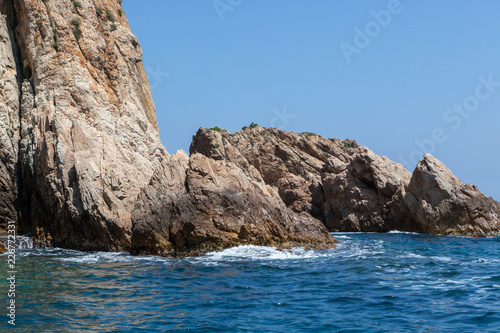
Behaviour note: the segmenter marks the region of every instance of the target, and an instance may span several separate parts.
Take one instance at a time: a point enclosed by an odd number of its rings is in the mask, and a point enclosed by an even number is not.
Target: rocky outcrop
[[[365,147],[358,147],[353,154],[346,161],[336,157],[329,158],[322,171],[322,182],[324,189],[324,210],[326,226],[333,231],[350,231],[383,232],[397,229],[400,225],[389,225],[387,218],[387,213],[393,198],[399,188],[407,184],[411,175],[403,166],[390,160],[386,157],[380,157]]]
[[[283,202],[296,212],[306,212],[325,223],[330,231],[388,231],[385,221],[386,207],[400,186],[408,182],[411,175],[403,166],[388,159],[377,155],[365,147],[360,146],[352,140],[326,139],[316,134],[287,132],[273,128],[253,127],[232,134],[225,130],[217,128],[211,129],[200,129],[194,137],[190,152],[198,152],[214,159],[232,161],[254,179],[262,179],[269,185],[277,189]]]
[[[277,190],[283,202],[296,212],[305,212],[322,221],[330,231],[349,231],[384,232],[392,230],[411,231],[435,234],[448,234],[474,236],[490,236],[499,234],[498,218],[500,214],[499,203],[485,196],[473,185],[463,184],[440,162],[428,154],[418,165],[413,175],[401,165],[378,155],[351,140],[325,139],[315,134],[286,132],[273,128],[253,127],[232,134],[220,128],[200,129],[194,137],[190,151],[203,154],[214,159],[231,161],[238,166],[250,177],[257,180],[261,179]]]
[[[151,253],[168,256],[195,254],[243,244],[249,244],[288,247],[301,245],[323,247],[333,247],[336,241],[320,222],[306,215],[300,216],[287,209],[276,192],[270,187],[245,175],[242,170],[232,163],[224,160],[217,161],[196,153],[190,157],[181,151],[166,159],[156,171],[149,186],[145,188],[139,197],[133,215],[134,225],[132,243],[132,254]]]
[[[267,184],[276,188],[285,203],[296,212],[307,212],[316,218],[323,220],[323,195],[321,183],[321,170],[329,157],[334,156],[347,161],[358,145],[352,140],[343,141],[335,139],[328,140],[311,133],[301,133],[287,132],[273,128],[265,128],[256,126],[232,134],[224,129],[200,129],[194,137],[190,150],[191,154],[197,152],[214,159],[231,161],[238,166],[250,177],[258,181],[262,180]]]
[[[402,166],[376,154],[350,140],[326,139],[312,133],[301,134],[254,126],[233,134],[219,128],[200,129],[194,138],[189,157],[182,151],[170,156],[160,142],[155,116],[155,109],[142,61],[140,44],[130,30],[119,0],[2,0],[0,4],[0,213],[0,234],[9,221],[16,221],[19,234],[30,233],[39,246],[51,245],[77,249],[129,250],[137,254],[186,255],[242,244],[332,247],[336,240],[326,231],[386,231],[395,229],[437,233],[488,236],[498,234],[499,203],[481,194],[474,186],[462,184],[439,162],[429,155],[421,162],[412,176]]]
[[[454,176],[448,168],[430,154],[426,154],[423,160],[419,162],[408,185],[400,189],[394,199],[388,220],[393,224],[409,230],[432,234],[460,235],[471,236],[500,236],[500,203],[481,193],[476,186],[462,183],[458,178]]]

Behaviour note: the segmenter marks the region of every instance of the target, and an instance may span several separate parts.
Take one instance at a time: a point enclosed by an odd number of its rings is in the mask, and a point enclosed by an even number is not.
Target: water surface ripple
[[[194,258],[135,257],[124,253],[88,253],[57,249],[25,249],[18,254],[17,330],[24,332],[159,332],[174,331],[219,332],[500,332],[500,326],[500,238],[480,239],[423,235],[406,233],[370,234],[337,233],[340,244],[336,250],[320,251],[297,249],[282,251],[265,247],[245,246]],[[7,327],[7,316],[3,315],[2,327]],[[2,283],[3,289],[7,291],[7,283]]]

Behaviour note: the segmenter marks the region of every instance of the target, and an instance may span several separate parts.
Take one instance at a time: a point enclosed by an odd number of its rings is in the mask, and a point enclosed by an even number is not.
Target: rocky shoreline
[[[0,2],[0,145],[0,230],[6,230],[8,221],[16,221],[19,234],[30,234],[38,246],[53,246],[83,250],[129,251],[134,254],[154,254],[166,256],[192,255],[242,244],[267,245],[281,247],[302,246],[318,248],[334,248],[336,240],[328,231],[367,231],[384,232],[392,230],[485,237],[499,235],[500,204],[480,192],[475,186],[461,183],[441,162],[427,154],[412,174],[399,164],[377,155],[352,140],[327,139],[312,133],[301,134],[256,126],[251,126],[233,134],[220,128],[200,129],[193,138],[189,157],[183,150],[169,156],[160,141],[154,104],[142,62],[142,51],[138,40],[132,33],[119,2],[112,0],[52,1],[8,0]]]

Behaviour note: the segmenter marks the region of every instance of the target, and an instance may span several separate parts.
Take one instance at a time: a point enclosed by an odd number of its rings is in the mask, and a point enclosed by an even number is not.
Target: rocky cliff
[[[252,179],[261,180],[277,190],[283,202],[294,211],[307,213],[323,222],[330,231],[356,231],[383,232],[393,230],[472,236],[494,236],[500,234],[498,219],[500,212],[500,203],[483,195],[475,186],[461,183],[441,162],[427,154],[412,174],[401,165],[377,154],[351,140],[326,139],[312,133],[301,133],[286,132],[273,128],[252,127],[244,129],[233,134],[220,128],[200,129],[193,138],[190,153],[200,153],[217,160],[230,161],[237,165]]]
[[[153,103],[146,75],[142,65],[142,51],[137,39],[130,30],[119,0],[0,0],[0,177],[0,229],[12,220],[17,222],[19,233],[30,233],[39,243],[71,248],[116,250],[131,249],[136,252],[170,255],[209,245],[215,247],[237,243],[234,238],[261,244],[308,240],[315,244],[332,244],[334,240],[320,223],[307,217],[300,219],[279,202],[279,197],[259,182],[249,179],[236,167],[197,157],[190,160],[181,153],[171,158],[160,142]],[[304,238],[297,234],[302,225],[306,231]],[[229,177],[233,181],[226,184],[221,177]],[[206,239],[198,235],[203,231],[207,234]],[[160,210],[166,214],[158,218]],[[313,230],[308,237],[308,227]],[[166,251],[169,246],[175,251]]]
[[[1,178],[0,207],[3,219],[18,220],[20,232],[30,232],[35,236],[64,247],[118,249],[129,247],[131,237],[131,211],[140,189],[148,183],[158,162],[166,153],[160,142],[155,117],[155,111],[146,75],[142,66],[142,52],[136,37],[132,34],[118,1],[22,0],[1,0],[0,52],[2,137]]]
[[[18,164],[20,116],[19,112],[20,108],[20,82],[18,79],[22,74],[21,64],[16,63],[16,59],[19,59],[19,54],[15,40],[15,17],[12,15],[13,11],[13,5],[9,2],[1,1],[0,6],[0,45],[0,155],[0,229],[6,229],[6,224],[7,220],[17,220],[17,204],[18,190],[17,181],[19,172],[18,168]]]

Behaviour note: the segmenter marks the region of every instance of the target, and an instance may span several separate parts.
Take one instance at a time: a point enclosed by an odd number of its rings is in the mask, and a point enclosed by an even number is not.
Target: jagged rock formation
[[[160,142],[153,103],[146,75],[142,65],[142,53],[139,43],[130,30],[119,0],[0,0],[0,148],[0,230],[10,220],[17,221],[19,234],[30,232],[37,244],[83,249],[123,250],[133,248],[134,252],[173,255],[197,249],[243,243],[276,244],[304,243],[330,246],[335,241],[321,224],[307,216],[300,219],[283,205],[276,194],[259,181],[248,178],[237,167],[194,156],[189,162],[181,152],[171,159]],[[133,211],[141,192],[137,206],[146,209]],[[158,221],[157,211],[166,213]],[[226,184],[221,177],[233,180]]]
[[[384,232],[400,227],[388,225],[386,215],[393,197],[400,187],[408,183],[411,175],[403,166],[390,160],[386,157],[380,157],[365,147],[357,147],[354,153],[345,161],[336,157],[329,158],[322,171],[322,182],[324,189],[324,211],[326,224],[331,230],[356,231]]]
[[[240,168],[227,161],[216,161],[199,154],[193,154],[190,158],[181,150],[165,160],[156,171],[149,186],[145,188],[139,197],[133,215],[134,225],[132,243],[132,253],[152,253],[166,256],[192,254],[243,244],[250,244],[287,247],[301,245],[325,247],[333,247],[336,241],[319,221],[307,216],[299,216],[287,209],[275,191],[261,181],[256,181],[246,176]]]
[[[464,184],[452,174],[450,170],[430,154],[426,154],[423,160],[419,162],[408,185],[399,189],[393,203],[389,218],[392,223],[404,226],[408,229],[431,234],[465,235],[470,236],[500,236],[500,203],[481,193],[476,186],[469,184]]]
[[[500,234],[498,219],[500,215],[500,204],[492,199],[485,196],[473,185],[463,184],[440,162],[428,155],[419,163],[413,175],[401,165],[390,160],[386,157],[380,157],[365,147],[361,147],[351,140],[326,139],[311,133],[300,134],[269,128],[256,127],[246,129],[232,134],[222,129],[200,129],[194,137],[190,151],[201,153],[214,159],[232,161],[254,179],[262,179],[269,185],[277,189],[283,202],[297,212],[307,212],[324,223],[330,231],[359,231],[382,232],[393,230],[412,231],[436,234],[448,234],[474,236],[491,236]]]
[[[191,150],[191,158],[181,151],[170,157],[160,142],[153,102],[143,65],[140,44],[130,30],[119,1],[111,0],[0,0],[0,203],[0,233],[8,221],[17,221],[19,234],[30,232],[37,244],[83,249],[123,250],[164,255],[186,255],[241,244],[288,246],[298,245],[332,247],[336,240],[325,229],[347,231],[386,231],[395,229],[436,233],[487,236],[499,234],[498,219],[500,204],[484,196],[473,185],[464,185],[434,157],[426,156],[412,175],[400,165],[376,154],[350,140],[326,139],[311,133],[300,134],[255,126],[233,134],[218,128],[197,131]]]
[[[231,161],[237,165],[250,177],[259,181],[263,180],[267,184],[277,188],[283,201],[296,212],[308,212],[313,216],[319,219],[323,219],[322,206],[324,200],[321,185],[321,171],[325,162],[333,155],[347,161],[357,145],[353,141],[327,140],[317,135],[309,133],[299,134],[291,132],[287,132],[273,128],[253,127],[232,134],[225,129],[200,129],[193,138],[190,153],[198,152],[214,159]]]
[[[314,217],[324,222],[328,229],[334,231],[387,231],[384,221],[388,203],[401,185],[409,181],[411,174],[401,165],[391,161],[387,158],[378,156],[365,147],[361,147],[353,140],[326,139],[316,134],[287,132],[273,128],[253,127],[232,134],[224,129],[200,129],[194,137],[190,152],[198,152],[215,159],[232,161],[255,179],[263,179],[268,185],[276,187],[284,203],[297,212],[308,212]]]

